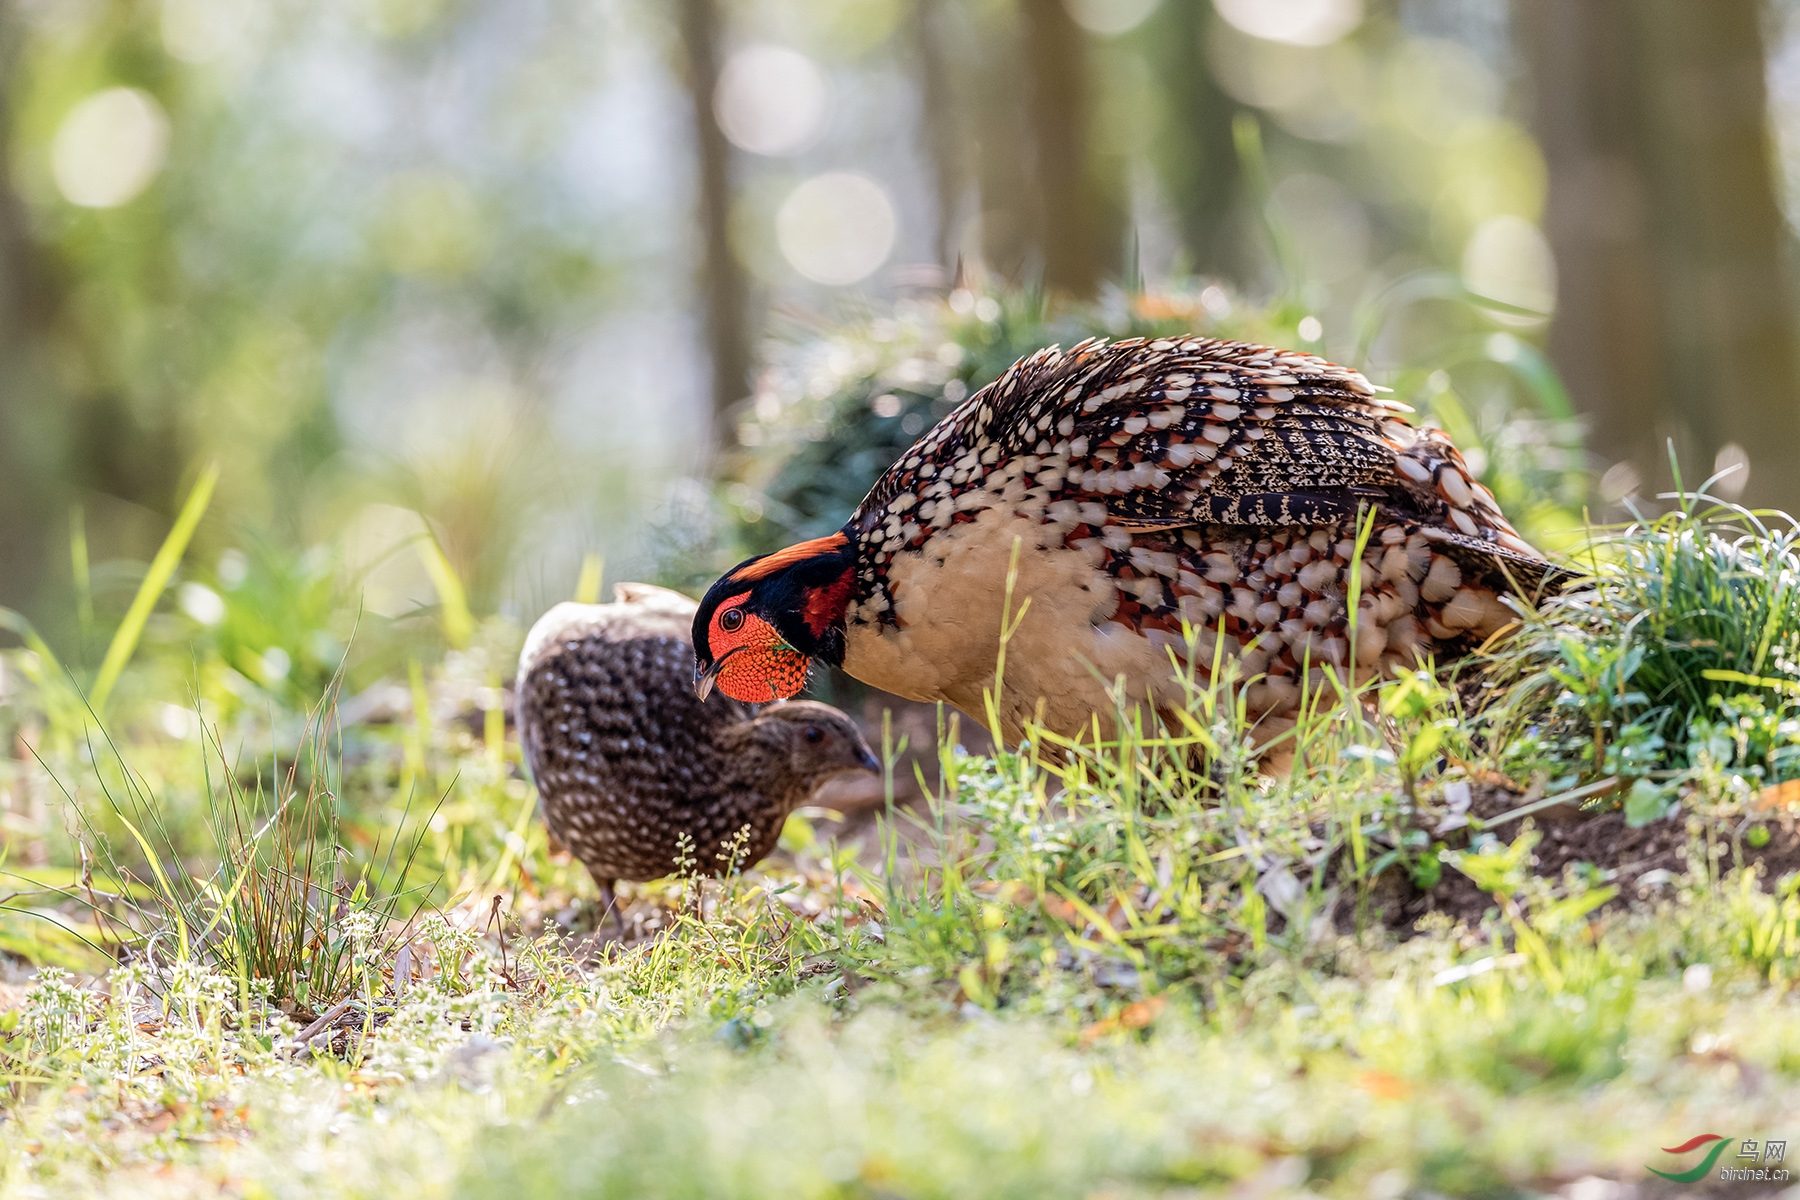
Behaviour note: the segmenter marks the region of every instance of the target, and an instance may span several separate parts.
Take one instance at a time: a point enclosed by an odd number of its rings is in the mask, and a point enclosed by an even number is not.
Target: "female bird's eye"
[[[743,626],[745,617],[743,611],[738,608],[730,608],[719,616],[719,625],[724,632],[733,633],[737,631]]]
[[[808,726],[804,728],[802,736],[807,743],[815,745],[823,743],[826,738],[825,732],[817,727]]]

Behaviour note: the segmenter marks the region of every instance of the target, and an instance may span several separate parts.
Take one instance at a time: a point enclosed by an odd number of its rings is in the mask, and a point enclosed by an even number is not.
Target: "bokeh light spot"
[[[139,89],[119,87],[98,92],[77,104],[60,123],[52,143],[52,174],[59,191],[70,203],[89,208],[109,208],[125,204],[143,192],[155,178],[164,163],[169,139],[168,120],[154,98]]]
[[[1268,40],[1306,46],[1322,46],[1335,42],[1360,24],[1363,13],[1362,0],[1214,0],[1215,9],[1225,21],[1247,34]]]
[[[819,283],[841,286],[857,282],[872,274],[887,258],[895,242],[896,222],[893,206],[881,186],[864,176],[845,172],[821,174],[800,184],[781,206],[776,217],[777,241],[785,258],[802,276]]]
[[[1713,466],[1713,481],[1707,490],[1729,501],[1737,501],[1745,490],[1750,479],[1750,459],[1746,449],[1733,441],[1722,446],[1716,454]]]
[[[447,6],[446,0],[364,0],[350,7],[359,22],[379,36],[396,39],[410,37],[423,31],[442,15]]]
[[[227,614],[226,604],[218,594],[203,584],[190,581],[181,585],[178,595],[179,603],[183,612],[200,624],[208,627],[220,624]]]
[[[1535,224],[1542,216],[1548,192],[1548,168],[1534,138],[1518,124],[1502,120],[1478,120],[1465,123],[1448,143],[1430,154],[1441,183],[1431,211],[1437,241],[1446,248],[1462,247],[1481,224],[1497,216],[1513,216]],[[1627,203],[1608,210],[1631,220]]]
[[[1239,101],[1282,114],[1320,113],[1339,106],[1334,91],[1335,66],[1330,61],[1331,49],[1279,43],[1253,37],[1222,23],[1207,40],[1206,51],[1212,74],[1227,93]],[[1348,57],[1360,67],[1361,59],[1353,53]]]
[[[455,277],[472,268],[482,257],[482,227],[476,200],[462,180],[440,172],[417,172],[397,176],[388,189],[378,234],[386,263],[398,273]]]
[[[160,16],[160,31],[164,47],[170,56],[187,63],[199,64],[214,61],[232,49],[246,36],[250,13],[250,6],[242,0],[164,0]]]
[[[1065,7],[1074,21],[1088,31],[1103,36],[1117,36],[1135,28],[1151,15],[1159,5],[1160,0],[1064,0]]]
[[[1483,222],[1465,246],[1462,264],[1465,286],[1478,295],[1546,315],[1554,310],[1556,295],[1556,270],[1552,250],[1536,225],[1517,216],[1502,215]],[[1530,316],[1514,315],[1512,321],[1531,321]]]
[[[1401,126],[1427,142],[1442,145],[1467,130],[1472,123],[1496,119],[1502,108],[1502,87],[1497,75],[1471,49],[1457,42],[1432,38],[1415,38],[1402,43],[1383,69],[1391,112]]]
[[[160,725],[166,734],[175,740],[186,740],[195,732],[199,723],[197,715],[178,705],[165,703],[160,707]]]
[[[268,647],[260,657],[259,662],[263,684],[272,686],[285,680],[291,671],[292,661],[290,654],[282,647]]]
[[[815,143],[824,129],[830,102],[829,86],[822,72],[810,58],[792,49],[767,44],[750,46],[733,53],[723,69],[714,97],[714,112],[720,127],[730,141],[743,150],[767,156],[795,155]]]

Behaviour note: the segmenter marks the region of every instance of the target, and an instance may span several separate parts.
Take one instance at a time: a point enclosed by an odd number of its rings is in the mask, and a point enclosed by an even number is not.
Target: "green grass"
[[[1688,885],[1657,909],[1600,919],[1527,896],[1532,948],[1500,927],[1455,931],[1439,926],[1400,944],[1374,930],[1273,942],[1249,961],[1130,976],[1103,939],[1060,938],[1066,961],[1030,963],[974,996],[963,968],[1030,959],[1037,916],[1032,899],[998,888],[990,901],[926,891],[904,912],[873,907],[822,869],[709,884],[705,919],[678,895],[671,930],[655,942],[581,969],[552,941],[499,942],[433,918],[420,923],[416,978],[338,1052],[289,1056],[294,1024],[266,1006],[239,1007],[231,979],[185,967],[158,980],[121,968],[101,999],[48,973],[8,1031],[9,1121],[0,1131],[13,1189],[128,1194],[145,1187],[271,1196],[1142,1195],[1251,1182],[1274,1193],[1508,1195],[1550,1189],[1588,1173],[1639,1179],[1657,1151],[1701,1127],[1778,1137],[1800,1096],[1800,1022],[1784,974],[1800,932],[1800,901],[1754,887]],[[1118,852],[1091,840],[1103,822],[1045,849],[1071,866]],[[1013,790],[1015,764],[968,763],[961,785]],[[826,902],[811,923],[793,913],[803,898]]]
[[[1575,562],[1584,576],[1525,620],[1523,635],[1499,650],[1489,667],[1499,686],[1489,715],[1493,735],[1515,775],[1545,769],[1567,786],[1580,777],[1612,776],[1632,784],[1633,821],[1666,815],[1684,790],[1739,794],[1800,777],[1800,530],[1786,514],[1747,510],[1700,494],[1678,496],[1679,505],[1667,514],[1596,532]]]
[[[352,938],[349,1027],[305,1047],[270,987],[243,988],[230,954],[114,969],[99,992],[46,969],[20,1009],[0,1019],[8,1086],[0,1143],[6,1194],[231,1194],[251,1196],[1145,1196],[1244,1186],[1269,1194],[1502,1196],[1554,1190],[1586,1174],[1635,1179],[1696,1128],[1778,1137],[1800,1098],[1800,1014],[1790,996],[1800,926],[1795,880],[1688,878],[1650,904],[1604,910],[1604,875],[1541,879],[1526,869],[1532,831],[1457,856],[1409,838],[1463,773],[1435,750],[1471,752],[1446,689],[1421,676],[1384,690],[1377,714],[1353,720],[1322,705],[1297,734],[1299,769],[1276,781],[1252,773],[1244,726],[1220,689],[1195,688],[1185,732],[1141,733],[1066,753],[941,754],[935,803],[887,840],[885,860],[856,867],[828,852],[719,883],[680,879],[657,892],[668,929],[650,942],[584,965],[560,936],[497,935],[482,892],[443,915],[420,913],[405,939]],[[1496,899],[1491,917],[1472,928],[1437,919],[1404,939],[1370,905],[1382,871],[1418,872],[1427,860],[1471,875]],[[570,894],[522,875],[504,892],[514,916],[540,915]],[[1216,747],[1215,767],[1197,773],[1186,750],[1198,738]]]

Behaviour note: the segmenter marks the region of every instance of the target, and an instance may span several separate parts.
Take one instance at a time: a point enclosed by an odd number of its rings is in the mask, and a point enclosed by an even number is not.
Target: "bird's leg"
[[[601,936],[606,931],[610,920],[617,922],[617,932],[611,940],[623,940],[625,930],[622,912],[619,911],[615,889],[616,880],[597,880],[601,915],[595,933],[596,941],[608,940]]]

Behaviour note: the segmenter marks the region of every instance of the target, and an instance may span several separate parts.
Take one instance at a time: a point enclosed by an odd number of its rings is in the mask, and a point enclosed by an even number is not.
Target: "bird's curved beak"
[[[859,753],[859,762],[863,768],[872,772],[880,773],[882,769],[882,763],[870,749],[863,747]]]
[[[736,647],[717,658],[708,666],[702,669],[698,668],[698,663],[694,688],[696,696],[703,701],[707,699],[713,690],[718,676],[727,660],[744,647]]]

